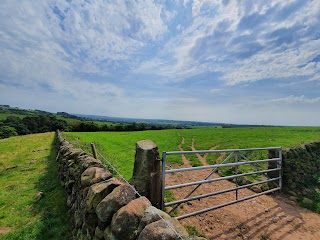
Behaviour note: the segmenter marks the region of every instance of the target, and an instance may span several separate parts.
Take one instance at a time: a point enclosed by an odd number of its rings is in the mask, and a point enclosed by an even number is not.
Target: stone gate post
[[[161,200],[161,170],[160,157],[157,145],[150,140],[143,140],[136,143],[136,147],[135,160],[132,179],[131,178],[131,183],[135,186],[136,190],[142,195],[147,197],[154,207],[160,208]]]

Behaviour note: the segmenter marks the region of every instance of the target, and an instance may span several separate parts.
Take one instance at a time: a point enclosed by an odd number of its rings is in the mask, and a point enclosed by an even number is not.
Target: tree
[[[5,138],[7,138],[13,136],[17,136],[18,134],[15,128],[8,126],[1,126],[0,129],[0,139]]]

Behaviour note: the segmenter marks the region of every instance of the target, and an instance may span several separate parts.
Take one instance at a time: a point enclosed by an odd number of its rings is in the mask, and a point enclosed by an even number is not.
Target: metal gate
[[[176,217],[178,220],[186,218],[209,211],[247,200],[258,196],[276,191],[282,188],[281,166],[282,162],[282,147],[271,147],[269,148],[256,148],[240,149],[218,150],[186,151],[163,152],[162,157],[162,202],[161,206],[163,211],[165,207],[174,206],[170,212],[176,209],[180,204],[195,200],[209,197],[234,191],[235,193],[235,200],[233,201],[221,204],[180,216]],[[172,155],[199,154],[209,154],[212,153],[225,153],[230,154],[221,163],[212,165],[177,169],[166,169],[167,156]],[[199,181],[184,183],[170,186],[166,186],[166,175],[182,172],[202,170],[204,169],[212,169],[211,173],[206,176],[203,180]],[[202,184],[208,184],[223,180],[230,180],[235,178],[235,187],[215,192],[190,197]],[[273,182],[276,184],[274,188],[243,198],[238,198],[238,190],[269,182]],[[165,190],[170,190],[189,186],[195,186],[193,190],[187,194],[184,198],[170,202],[164,202]],[[238,178],[241,177],[253,175],[254,174],[260,174],[266,176],[267,180],[241,185],[238,184]],[[234,175],[212,178],[212,175],[218,171],[220,167],[234,167],[235,171]],[[249,160],[246,154],[253,151],[268,151],[268,159]],[[250,165],[254,166],[254,171],[243,173],[238,173],[238,167],[242,165]],[[257,165],[265,162],[269,169],[262,169]],[[231,158],[233,162],[230,161]]]

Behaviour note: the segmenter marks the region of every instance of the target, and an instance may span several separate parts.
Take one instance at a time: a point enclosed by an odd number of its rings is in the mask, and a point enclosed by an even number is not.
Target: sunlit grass
[[[0,140],[0,166],[1,170],[0,175],[0,239],[70,239],[70,234],[67,216],[66,197],[64,189],[60,184],[57,177],[57,164],[55,160],[56,154],[55,140],[54,133],[43,133],[16,137]],[[43,192],[43,197],[38,201],[36,197],[39,192]]]

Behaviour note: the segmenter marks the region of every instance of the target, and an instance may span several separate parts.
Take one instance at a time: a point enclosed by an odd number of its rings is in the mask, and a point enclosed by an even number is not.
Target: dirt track
[[[315,240],[320,239],[320,215],[299,207],[296,203],[288,199],[288,197],[278,193],[266,196],[264,195],[249,200],[195,216],[181,220],[182,224],[194,226],[209,239],[269,239],[273,240],[288,239],[299,239],[306,240],[310,239]],[[235,200],[235,193],[231,192],[216,196],[194,201],[179,207],[178,212],[179,216],[188,213]],[[167,176],[166,186],[204,179],[206,175],[210,173],[210,170],[188,172],[171,174]],[[213,192],[234,187],[234,183],[227,181],[219,181],[203,185],[196,191],[196,195]],[[172,190],[175,199],[181,199],[194,188],[191,187]],[[255,194],[250,190],[244,189],[239,191],[239,198]],[[186,157],[182,156],[184,167],[190,166]],[[201,157],[201,161],[205,161],[205,157]],[[178,146],[182,150],[181,145]],[[195,150],[194,146],[191,147]]]

